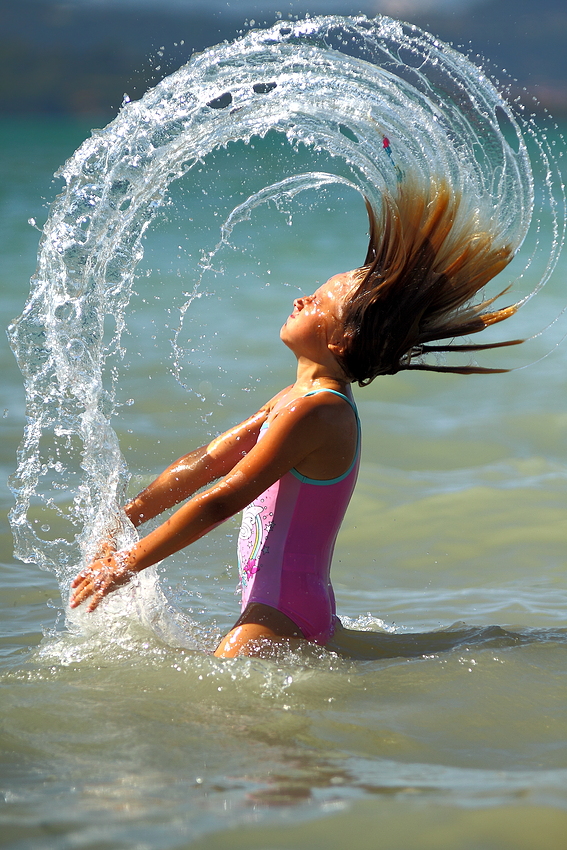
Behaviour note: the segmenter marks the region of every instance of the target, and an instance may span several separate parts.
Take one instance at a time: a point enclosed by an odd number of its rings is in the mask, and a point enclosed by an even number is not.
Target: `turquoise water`
[[[2,529],[2,571],[0,841],[12,848],[217,848],[399,848],[405,850],[564,847],[567,824],[566,607],[565,345],[555,347],[567,329],[562,317],[547,332],[519,348],[481,355],[483,365],[527,366],[509,374],[471,377],[401,373],[356,392],[364,433],[362,473],[338,543],[333,568],[338,610],[345,624],[362,631],[351,655],[311,649],[266,660],[217,661],[207,653],[237,614],[235,551],[236,519],[159,568],[161,592],[148,576],[144,604],[117,596],[104,614],[65,621],[65,605],[54,573],[14,559],[8,526]],[[292,155],[314,172],[327,169],[328,155],[301,148],[294,155],[276,133],[250,144],[236,143],[206,159],[201,171],[179,181],[148,233],[122,340],[124,352],[113,364],[118,407],[112,421],[131,476],[127,492],[135,492],[170,461],[253,410],[293,377],[293,360],[278,340],[279,327],[297,293],[311,290],[333,273],[357,266],[365,256],[366,221],[359,193],[340,183],[302,192],[301,201],[258,206],[215,260],[179,324],[203,256],[217,245],[216,223],[226,217],[244,180],[282,179]],[[91,129],[66,121],[3,121],[1,310],[4,327],[23,309],[40,236],[26,220],[42,225],[59,184],[50,178]],[[25,418],[22,379],[6,342],[2,343],[2,479],[12,472]],[[505,336],[529,336],[545,327],[564,308],[567,264],[564,255],[549,283],[505,328]],[[72,486],[48,505],[32,502],[30,517],[47,540],[68,534]],[[1,505],[9,510],[13,498],[4,487]],[[533,268],[526,288],[536,285],[539,269]]]

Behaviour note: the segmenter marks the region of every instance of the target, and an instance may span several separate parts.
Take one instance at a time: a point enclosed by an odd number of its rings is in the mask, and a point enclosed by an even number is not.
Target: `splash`
[[[302,146],[327,152],[337,168],[324,173],[300,171],[267,185],[236,206],[220,230],[218,245],[229,243],[233,228],[260,204],[333,183],[346,183],[379,208],[408,174],[426,181],[441,174],[468,202],[468,211],[487,218],[499,240],[522,251],[511,269],[516,285],[534,265],[539,283],[522,297],[526,300],[547,281],[557,261],[564,236],[564,199],[557,164],[531,118],[517,119],[486,75],[459,53],[416,28],[385,17],[321,17],[250,32],[234,43],[217,46],[198,55],[136,102],[126,102],[118,116],[103,130],[95,130],[58,173],[66,187],[54,202],[41,239],[37,270],[25,310],[10,328],[11,342],[25,380],[28,422],[19,454],[19,467],[11,482],[17,501],[11,515],[17,557],[57,573],[63,587],[109,525],[119,525],[118,545],[129,545],[136,537],[120,512],[129,473],[109,419],[118,405],[114,363],[123,354],[122,337],[135,271],[144,253],[144,235],[167,201],[169,186],[183,176],[191,186],[191,175],[214,150],[275,132],[284,135],[293,150]],[[535,187],[539,195],[534,216]]]

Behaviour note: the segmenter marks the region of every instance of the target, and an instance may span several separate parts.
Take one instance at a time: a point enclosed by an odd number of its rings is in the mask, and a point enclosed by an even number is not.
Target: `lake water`
[[[66,598],[54,573],[14,559],[9,526],[1,528],[0,844],[12,848],[252,848],[278,850],[356,847],[360,850],[561,850],[567,846],[567,659],[566,346],[555,346],[567,329],[565,317],[540,336],[518,348],[482,355],[485,365],[526,366],[507,374],[468,377],[417,373],[386,377],[355,393],[364,430],[360,481],[337,544],[333,572],[339,616],[362,635],[353,658],[314,648],[266,660],[219,661],[209,654],[219,634],[233,623],[237,610],[235,556],[236,518],[159,567],[160,592],[150,575],[146,589],[155,606],[138,610],[116,597],[106,613],[65,621]],[[298,292],[310,291],[333,273],[355,267],[365,258],[366,224],[360,196],[341,185],[327,187],[288,214],[268,205],[252,213],[253,241],[247,229],[221,256],[176,330],[203,250],[213,250],[212,224],[228,205],[245,173],[270,169],[283,157],[281,140],[270,136],[250,147],[233,145],[204,166],[199,205],[180,183],[146,239],[115,377],[120,408],[112,420],[136,490],[174,459],[252,411],[293,378],[292,355],[278,342],[278,329]],[[90,127],[63,120],[2,120],[0,306],[4,328],[23,309],[40,236],[27,219],[42,225],[59,185],[50,176],[88,134]],[[5,340],[2,344],[2,482],[16,468],[15,452],[25,424],[22,377]],[[501,337],[529,336],[545,327],[565,306],[566,255],[545,289],[501,330]],[[54,510],[49,533],[63,533],[64,521]],[[13,497],[2,483],[2,509],[10,509]]]

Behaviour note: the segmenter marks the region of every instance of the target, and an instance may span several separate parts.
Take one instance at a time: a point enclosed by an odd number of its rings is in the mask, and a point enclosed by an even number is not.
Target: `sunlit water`
[[[264,660],[217,661],[208,653],[238,612],[235,560],[236,519],[143,577],[138,588],[121,590],[94,616],[65,611],[68,581],[127,492],[134,493],[174,458],[246,415],[294,377],[292,359],[277,337],[292,298],[364,259],[367,223],[360,194],[392,190],[409,165],[400,153],[430,142],[425,168],[435,171],[438,156],[460,181],[471,174],[431,132],[414,140],[396,103],[370,142],[364,44],[336,68],[337,34],[316,68],[314,32],[284,54],[287,77],[262,53],[245,62],[226,48],[223,63],[197,69],[209,86],[190,136],[179,112],[187,108],[187,74],[122,112],[119,121],[82,147],[65,169],[69,187],[51,214],[27,317],[19,323],[20,362],[27,376],[29,426],[15,486],[21,490],[14,521],[22,563],[13,560],[11,534],[2,536],[2,746],[0,836],[14,847],[242,847],[535,848],[564,848],[567,774],[565,512],[565,346],[555,347],[567,329],[562,319],[518,349],[483,354],[482,365],[531,366],[503,375],[469,377],[404,374],[382,379],[356,394],[365,433],[360,481],[337,545],[332,573],[343,624],[362,631],[347,654],[308,648]],[[1,276],[4,326],[21,310],[36,248],[27,217],[38,218],[38,194],[54,195],[46,185],[44,160],[55,168],[87,134],[84,128],[7,124],[2,228],[8,237]],[[565,257],[552,274],[561,238],[561,199],[555,169],[562,143],[559,131],[536,132],[527,115],[524,133],[535,171],[536,218],[502,286],[514,279],[517,297],[525,297],[551,274],[548,284],[504,328],[508,337],[538,335],[565,307]],[[494,208],[512,240],[525,238],[533,190],[514,124],[494,107],[483,102],[468,157],[480,157],[473,178],[497,198]],[[23,426],[21,378],[8,351],[2,350],[6,392],[2,465],[9,474]],[[335,102],[354,75],[359,99],[328,115],[315,113],[322,84],[332,86]],[[286,115],[274,95],[287,84],[297,97],[304,123]],[[493,182],[513,164],[511,182]]]

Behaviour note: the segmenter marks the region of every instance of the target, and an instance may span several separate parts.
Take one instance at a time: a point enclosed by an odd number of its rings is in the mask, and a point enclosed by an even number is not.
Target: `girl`
[[[329,573],[335,539],[355,484],[360,454],[360,425],[349,384],[355,381],[362,387],[378,376],[409,369],[470,373],[506,370],[429,365],[421,359],[429,351],[468,351],[514,344],[522,340],[483,345],[429,346],[428,342],[471,334],[511,316],[519,305],[488,311],[495,298],[470,306],[470,299],[510,261],[513,252],[490,231],[490,217],[485,221],[441,180],[418,186],[405,181],[377,212],[367,203],[370,226],[369,248],[362,268],[334,276],[309,297],[297,298],[279,336],[297,357],[297,379],[244,422],[174,463],[124,508],[127,517],[136,527],[207,486],[152,532],[125,551],[107,551],[73,580],[72,608],[87,600],[91,612],[107,594],[129,581],[133,575],[192,543],[224,520],[244,509],[238,544],[239,567],[243,598],[241,616],[216,649],[217,657],[260,654],[282,639],[306,640],[325,646],[331,639],[338,623]]]

